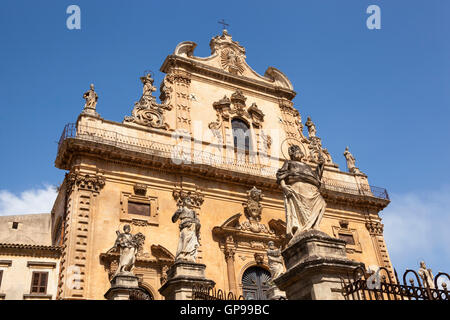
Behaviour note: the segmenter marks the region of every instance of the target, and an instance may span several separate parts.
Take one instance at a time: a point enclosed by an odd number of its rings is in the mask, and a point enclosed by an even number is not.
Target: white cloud
[[[450,272],[450,238],[448,235],[448,230],[450,226],[450,187],[445,187],[437,191],[402,194],[395,194],[391,196],[391,203],[382,213],[384,226],[385,238],[390,256],[394,266],[397,270],[400,278],[406,268],[417,270],[419,266],[419,261],[424,260],[429,268],[432,268],[435,275],[438,271]]]
[[[42,188],[26,190],[17,195],[5,190],[0,190],[0,216],[25,214],[46,213],[50,213],[52,207],[57,195],[57,193],[54,186],[46,185]]]

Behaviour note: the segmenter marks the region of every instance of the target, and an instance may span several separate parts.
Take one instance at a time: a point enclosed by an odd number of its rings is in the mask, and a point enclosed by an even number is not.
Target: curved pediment
[[[182,42],[178,44],[174,51],[175,56],[183,57],[218,69],[237,76],[245,77],[288,90],[293,91],[292,83],[289,80],[281,71],[273,67],[269,67],[263,76],[254,71],[246,62],[246,49],[236,41],[232,40],[231,35],[224,29],[222,35],[217,36],[212,38],[210,42],[211,54],[209,57],[198,57],[194,56],[194,51],[197,45],[195,42],[189,41]]]

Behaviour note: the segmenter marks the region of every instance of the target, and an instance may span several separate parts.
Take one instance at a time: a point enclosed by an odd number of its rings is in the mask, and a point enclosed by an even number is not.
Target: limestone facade
[[[211,56],[204,58],[194,56],[195,42],[181,42],[165,60],[160,70],[166,74],[160,89],[160,104],[153,96],[153,80],[143,77],[143,95],[134,106],[123,112],[129,114],[122,123],[101,118],[101,110],[108,107],[99,103],[95,113],[81,113],[75,124],[66,126],[59,143],[55,166],[67,172],[52,211],[52,244],[62,246],[57,295],[58,299],[103,299],[117,266],[118,254],[108,251],[114,243],[117,230],[121,230],[124,224],[131,224],[133,234],[140,232],[145,235],[145,244],[138,254],[134,274],[139,277],[139,284],[155,299],[163,299],[159,291],[167,279],[167,272],[173,263],[178,241],[178,226],[170,221],[177,208],[177,196],[181,192],[190,192],[196,196],[196,211],[201,223],[199,252],[197,262],[206,265],[205,276],[216,283],[216,287],[239,294],[243,293],[242,276],[248,268],[255,266],[268,270],[266,252],[270,240],[278,247],[285,247],[285,214],[282,193],[276,182],[275,173],[282,165],[290,145],[298,144],[306,156],[304,160],[314,168],[319,157],[324,157],[326,161],[321,193],[328,204],[320,229],[329,235],[343,239],[348,243],[346,250],[348,257],[369,266],[376,265],[392,268],[384,241],[379,212],[390,203],[385,190],[371,189],[366,174],[342,172],[322,144],[319,126],[312,136],[304,135],[301,115],[291,102],[296,94],[290,81],[282,72],[270,66],[262,77],[246,64],[246,50],[225,31],[210,41]],[[236,145],[236,122],[247,127],[243,149]]]

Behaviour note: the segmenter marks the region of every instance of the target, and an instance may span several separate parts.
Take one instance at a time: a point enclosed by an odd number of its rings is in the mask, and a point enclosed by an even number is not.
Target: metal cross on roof
[[[223,29],[227,29],[225,28],[229,26],[229,24],[228,24],[223,20],[225,19],[221,19],[221,20],[217,22],[220,24],[222,24]]]

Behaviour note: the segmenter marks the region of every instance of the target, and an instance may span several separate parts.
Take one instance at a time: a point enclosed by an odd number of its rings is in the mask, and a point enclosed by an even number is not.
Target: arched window
[[[267,295],[266,293],[269,288],[268,282],[271,277],[270,272],[260,267],[254,266],[247,269],[244,273],[242,278],[243,294],[245,300],[267,300]]]
[[[239,150],[245,150],[247,153],[250,149],[250,130],[248,126],[243,120],[237,118],[233,118],[231,122],[234,142],[234,147],[238,149]]]

